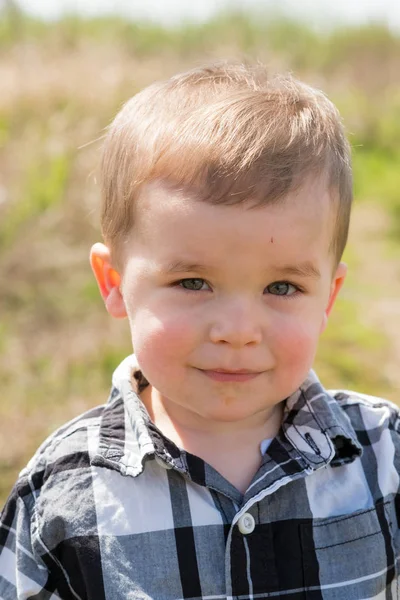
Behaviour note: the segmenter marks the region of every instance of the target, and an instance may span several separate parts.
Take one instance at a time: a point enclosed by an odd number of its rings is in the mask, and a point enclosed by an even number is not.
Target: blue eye
[[[267,287],[268,293],[279,296],[290,296],[294,295],[298,291],[299,291],[297,287],[287,282],[275,282]]]
[[[188,278],[181,280],[179,283],[180,286],[187,290],[194,291],[198,291],[202,290],[204,285],[207,285],[205,281],[203,279],[199,278]]]

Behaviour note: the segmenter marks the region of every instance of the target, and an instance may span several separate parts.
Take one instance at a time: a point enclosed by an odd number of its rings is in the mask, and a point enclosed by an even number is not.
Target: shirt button
[[[249,534],[253,532],[255,527],[255,521],[253,517],[250,513],[246,513],[242,515],[238,521],[238,527],[240,532],[244,535],[245,535]]]
[[[168,463],[160,457],[157,455],[155,455],[155,459],[158,465],[162,467],[167,470],[174,468]]]

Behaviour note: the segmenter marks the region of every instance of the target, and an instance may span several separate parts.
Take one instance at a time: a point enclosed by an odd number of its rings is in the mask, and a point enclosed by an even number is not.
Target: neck
[[[282,420],[284,403],[282,402],[276,405],[267,407],[265,409],[240,420],[228,421],[215,420],[195,413],[164,397],[149,384],[140,396],[152,420],[165,435],[169,435],[166,430],[174,432],[173,437],[181,433],[204,438],[221,438],[226,440],[239,434],[250,438],[259,432],[263,439],[274,437],[278,431]]]
[[[210,464],[238,489],[244,493],[261,463],[260,445],[263,440],[275,437],[281,425],[284,406],[283,402],[242,420],[232,422],[209,420],[161,397],[157,390],[151,389],[149,385],[142,393],[141,397],[149,413],[150,417],[163,434],[170,439],[179,447],[201,458]]]

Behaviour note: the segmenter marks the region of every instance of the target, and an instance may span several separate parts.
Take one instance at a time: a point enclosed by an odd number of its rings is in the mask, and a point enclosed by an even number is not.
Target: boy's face
[[[307,180],[300,190],[290,193],[285,202],[278,205],[249,209],[247,205],[215,206],[170,190],[159,183],[147,187],[138,203],[135,230],[126,246],[125,267],[120,287],[100,280],[109,267],[107,248],[97,244],[92,251],[92,262],[97,259],[97,277],[110,313],[116,316],[128,315],[135,354],[143,373],[163,401],[184,412],[213,421],[234,421],[248,418],[278,403],[294,392],[304,380],[313,362],[319,337],[326,324],[327,316],[346,275],[346,267],[342,262],[332,278],[333,258],[329,251],[334,215],[328,190],[322,179]]]

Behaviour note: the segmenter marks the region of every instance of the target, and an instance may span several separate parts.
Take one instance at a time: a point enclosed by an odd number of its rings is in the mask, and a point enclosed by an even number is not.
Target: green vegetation
[[[335,29],[323,36],[302,24],[267,15],[252,18],[241,14],[221,14],[204,25],[188,25],[167,29],[152,24],[130,23],[117,18],[84,20],[70,16],[51,26],[16,13],[0,13],[0,173],[0,379],[3,388],[0,403],[0,505],[22,465],[46,435],[74,415],[106,400],[112,370],[131,349],[126,323],[113,321],[106,315],[89,268],[87,257],[90,244],[99,239],[98,213],[99,197],[96,176],[101,135],[121,104],[139,89],[154,80],[212,59],[242,58],[267,62],[272,71],[286,69],[325,91],[340,107],[353,146],[356,202],[347,258],[350,268],[348,280],[322,339],[315,367],[326,386],[352,388],[396,400],[400,391],[399,360],[400,321],[387,311],[400,295],[398,260],[400,248],[400,196],[398,191],[400,120],[400,37],[381,26]]]
[[[62,202],[65,188],[67,184],[68,168],[68,159],[64,156],[53,155],[43,160],[38,164],[34,163],[27,168],[26,177],[26,188],[21,196],[20,201],[14,204],[7,213],[7,223],[6,227],[2,228],[0,234],[0,247],[9,246],[18,236],[22,234],[23,229],[30,226],[39,216],[48,211],[56,204]]]
[[[400,204],[399,183],[400,149],[389,150],[377,147],[361,149],[355,152],[353,163],[356,197],[361,199],[375,202],[388,212],[391,221],[390,232],[391,237],[400,242]],[[400,121],[400,113],[398,118]]]

